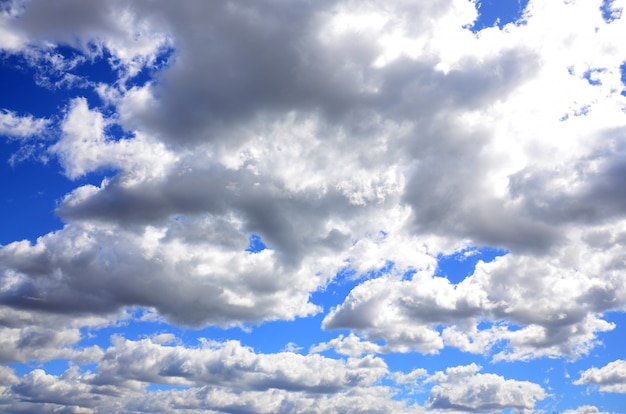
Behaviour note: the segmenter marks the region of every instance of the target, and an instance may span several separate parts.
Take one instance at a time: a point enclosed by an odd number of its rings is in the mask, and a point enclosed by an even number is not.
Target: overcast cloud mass
[[[626,117],[626,22],[620,17],[626,1],[538,0],[520,3],[516,21],[476,28],[482,5],[470,0],[417,1],[391,0],[122,1],[14,0],[0,3],[0,58],[5,69],[26,76],[37,95],[11,88],[0,108],[1,157],[17,178],[5,185],[20,187],[19,172],[46,167],[40,180],[63,179],[65,190],[48,189],[40,203],[63,224],[17,235],[0,247],[0,411],[11,413],[305,413],[496,413],[617,413],[626,392],[626,356],[607,339],[626,335]],[[442,259],[456,257],[457,274],[443,272]],[[475,255],[477,264],[464,273],[460,268]]]

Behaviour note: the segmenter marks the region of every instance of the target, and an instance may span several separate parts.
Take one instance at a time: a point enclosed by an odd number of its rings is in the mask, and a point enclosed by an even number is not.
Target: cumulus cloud
[[[530,157],[534,139],[519,143],[528,133],[520,112],[554,70],[574,67],[564,82],[574,82],[593,109],[595,93],[601,90],[610,97],[597,105],[619,106],[621,98],[615,91],[617,61],[598,55],[603,66],[588,83],[582,64],[564,48],[559,58],[545,60],[523,33],[531,28],[541,34],[545,24],[539,4],[529,8],[527,26],[512,26],[502,33],[489,29],[475,38],[461,28],[475,17],[466,3],[452,2],[436,10],[423,5],[392,4],[391,12],[379,16],[371,4],[349,11],[348,5],[320,3],[306,8],[251,5],[223,5],[207,14],[202,3],[153,7],[140,20],[137,13],[148,9],[144,3],[122,8],[121,19],[111,18],[116,4],[74,7],[68,0],[53,12],[69,9],[64,26],[40,19],[50,11],[43,1],[27,5],[15,21],[15,30],[29,33],[31,40],[67,43],[87,53],[93,41],[126,62],[147,62],[169,41],[176,52],[170,66],[158,74],[157,81],[128,89],[123,86],[99,87],[100,94],[117,110],[121,125],[135,134],[129,139],[108,138],[105,127],[113,122],[82,98],[73,99],[60,126],[61,138],[49,150],[60,159],[68,177],[75,178],[101,168],[115,168],[118,174],[98,186],[79,187],[62,200],[57,211],[69,224],[64,230],[41,239],[35,246],[7,245],[5,268],[19,273],[29,294],[3,299],[22,306],[36,303],[50,310],[78,292],[75,310],[110,311],[126,305],[152,306],[175,320],[191,324],[225,324],[309,315],[317,310],[305,297],[322,286],[345,259],[364,274],[367,234],[395,231],[385,243],[392,252],[414,234],[490,244],[512,250],[511,266],[525,269],[520,279],[546,266],[554,276],[566,274],[580,288],[554,309],[544,309],[528,319],[522,305],[503,295],[488,272],[477,274],[458,287],[432,276],[388,283],[369,281],[356,288],[345,304],[328,315],[324,326],[362,329],[369,337],[386,340],[392,348],[433,353],[445,346],[437,325],[472,326],[481,318],[526,327],[534,340],[519,339],[517,333],[482,335],[480,350],[501,339],[510,340],[516,357],[584,353],[594,342],[595,332],[611,329],[596,316],[623,302],[622,285],[595,279],[597,268],[583,274],[571,271],[566,260],[543,261],[547,250],[558,258],[587,247],[571,237],[577,232],[595,229],[621,212],[619,124],[609,131],[593,129],[600,110],[593,110],[584,133],[573,134],[574,150],[555,140],[546,151],[564,155],[562,167],[554,169],[547,159]],[[137,288],[118,293],[104,283],[104,295],[88,303],[79,299],[92,293],[77,287],[76,258],[82,256],[98,280],[114,280],[127,274],[151,274],[151,282],[167,287],[176,273],[195,274],[204,281],[203,296],[219,299],[198,310],[168,310],[169,304],[139,288],[148,279],[136,278]],[[249,275],[250,264],[260,258],[243,253],[243,241],[248,233],[260,234],[271,248],[265,271],[301,275],[300,290]],[[472,45],[491,44],[470,53],[420,41],[434,38],[442,28],[428,23],[435,14],[447,30]],[[173,228],[186,226],[174,216],[226,231],[225,243],[206,233],[204,242]],[[432,269],[426,259],[396,261],[390,253],[382,262],[393,261],[399,270]],[[413,37],[417,43],[400,50],[385,50],[385,36]],[[20,263],[39,254],[49,258],[37,279]],[[597,38],[617,49],[608,25],[597,16]],[[578,120],[559,121],[557,116],[540,122],[555,131],[569,131]],[[57,268],[64,275],[43,301],[39,293]],[[582,296],[606,301],[571,311],[567,305]],[[206,33],[194,29],[197,15],[212,16]],[[72,254],[49,254],[65,242],[75,247]],[[406,15],[425,23],[418,32],[407,25]],[[594,293],[600,289],[617,291],[615,298],[602,298]],[[460,345],[462,338],[449,329],[446,337]],[[555,47],[560,38],[547,37],[541,44]],[[392,311],[396,325],[373,319],[388,316]],[[189,246],[186,260],[171,253]],[[127,44],[131,26],[142,28]],[[249,287],[263,284],[260,299]],[[502,114],[506,117],[491,128],[485,126]],[[349,317],[350,308],[359,309],[359,320]],[[161,242],[159,254],[146,246]],[[391,225],[405,210],[404,223]],[[541,296],[522,303],[540,305]],[[421,284],[410,295],[402,291]],[[576,178],[582,185],[564,185]],[[502,152],[511,145],[521,151]],[[525,298],[528,292],[510,289]],[[307,277],[325,271],[326,277]],[[102,272],[107,262],[113,271]],[[206,67],[212,76],[201,76]]]
[[[244,390],[256,390],[279,389],[312,393],[333,394],[352,387],[367,387],[379,380],[387,371],[387,367],[383,360],[375,357],[353,358],[344,361],[326,358],[316,354],[305,356],[289,352],[274,354],[259,355],[235,341],[223,343],[205,341],[202,347],[193,349],[176,346],[165,346],[146,340],[135,342],[118,338],[114,338],[112,347],[108,349],[98,367],[98,373],[93,382],[100,384],[115,384],[125,381],[135,381],[179,385],[210,385],[229,386]]]
[[[66,45],[78,49],[87,59],[102,56],[105,49],[111,56],[110,64],[119,71],[121,81],[135,75],[146,66],[150,67],[163,50],[169,47],[168,35],[156,26],[160,22],[152,20],[148,17],[142,18],[138,10],[123,2],[116,1],[98,5],[85,5],[78,1],[64,0],[57,2],[53,5],[44,1],[27,2],[19,0],[11,2],[3,11],[3,18],[8,46],[4,49],[11,53],[21,53],[35,65],[45,61],[47,67],[40,68],[45,72],[51,69],[68,73],[67,61],[62,55],[51,53],[55,45]]]
[[[575,409],[567,410],[562,413],[564,414],[610,414],[610,413],[603,411],[594,406],[585,405],[585,406],[578,407]]]
[[[494,355],[495,360],[505,359],[510,360],[549,356],[568,355],[574,358],[588,353],[597,342],[597,333],[611,330],[616,326],[599,318],[602,312],[618,308],[624,303],[624,287],[618,274],[621,268],[612,252],[601,253],[597,247],[572,245],[562,250],[550,259],[539,260],[533,256],[511,255],[501,257],[490,263],[479,262],[474,273],[458,284],[454,284],[444,278],[427,275],[414,275],[410,281],[396,276],[387,276],[365,282],[353,289],[344,302],[325,317],[323,325],[328,329],[349,328],[361,332],[370,340],[385,340],[388,348],[397,351],[406,351],[412,348],[427,353],[435,353],[447,344],[473,353],[488,353],[495,344],[505,345],[505,350]],[[477,329],[478,321],[490,321],[491,325],[481,329]],[[578,258],[592,256],[593,259],[582,261]],[[612,230],[605,236],[611,238]],[[622,247],[615,246],[616,252]]]
[[[599,334],[615,328],[604,313],[626,309],[625,258],[626,229],[624,176],[626,160],[623,82],[624,19],[602,17],[601,1],[574,2],[530,1],[522,24],[488,28],[474,34],[468,28],[477,18],[476,2],[449,0],[436,3],[396,1],[240,2],[97,1],[9,1],[0,11],[0,46],[5,54],[21,57],[42,87],[82,93],[67,99],[62,115],[38,118],[8,109],[0,111],[0,133],[19,143],[46,134],[45,155],[56,158],[75,188],[59,198],[56,210],[65,227],[36,239],[0,245],[0,360],[6,362],[60,359],[99,361],[95,373],[73,369],[58,377],[38,369],[20,378],[8,373],[1,403],[19,413],[38,403],[43,410],[167,412],[167,408],[240,412],[347,411],[396,412],[407,407],[392,399],[394,390],[376,383],[389,372],[382,359],[372,355],[402,352],[437,354],[447,346],[505,361],[586,356],[599,342]],[[109,349],[80,349],[81,328],[115,322],[120,314],[133,307],[153,310],[170,323],[185,326],[249,327],[272,321],[304,318],[323,313],[323,329],[348,331],[311,347],[310,354],[258,354],[236,342],[206,342],[200,349],[171,344],[171,336],[137,341],[116,337]],[[443,370],[423,382],[432,386],[428,409],[529,411],[548,394],[537,384],[482,373],[476,364]],[[437,273],[438,256],[489,245],[509,252],[490,263],[479,262],[472,274],[455,283]],[[576,384],[597,384],[601,390],[621,392],[619,360],[603,368],[584,371]],[[329,309],[314,299],[345,273],[356,286]],[[108,83],[91,79],[76,68],[104,59],[117,79]],[[414,383],[427,374],[418,368],[407,374],[394,374],[396,385]],[[260,252],[246,251],[253,234],[268,247]],[[144,390],[149,382],[184,387],[155,392]],[[91,173],[108,175],[98,184],[84,182]],[[320,354],[330,350],[349,358],[334,360]]]
[[[70,225],[59,231],[40,238],[34,246],[27,241],[15,242],[4,247],[0,253],[7,273],[12,275],[11,284],[6,286],[0,297],[2,304],[20,309],[33,309],[56,313],[94,314],[113,313],[126,306],[154,307],[163,315],[175,322],[193,326],[200,326],[210,323],[223,326],[274,319],[287,319],[317,313],[319,308],[308,301],[309,292],[326,283],[324,274],[313,279],[305,268],[292,273],[280,268],[272,251],[268,250],[255,254],[245,251],[248,242],[238,230],[236,220],[226,222],[208,217],[198,217],[192,220],[171,220],[168,227],[158,228],[149,226],[136,231],[104,226]],[[202,239],[189,244],[181,242],[181,235],[188,231],[202,234]],[[224,247],[222,234],[232,240],[231,248]],[[294,285],[293,280],[299,276],[302,280]],[[182,279],[177,276],[181,273],[186,276]]]
[[[600,368],[591,368],[582,372],[579,379],[573,382],[578,385],[589,384],[599,386],[601,391],[620,393],[626,393],[626,361],[619,359],[608,364]]]
[[[492,374],[477,374],[481,367],[474,364],[462,366],[448,368],[445,372],[437,372],[426,381],[438,383],[432,389],[426,405],[431,408],[444,409],[453,409],[468,412],[476,412],[512,408],[521,412],[533,412],[536,401],[543,400],[548,396],[541,386],[525,381],[507,380],[500,376]]]
[[[288,352],[273,354],[259,354],[235,341],[222,342],[204,341],[200,347],[192,348],[175,345],[167,346],[149,339],[132,341],[117,336],[99,360],[96,373],[79,371],[78,367],[71,367],[59,376],[49,374],[39,368],[19,378],[8,368],[3,367],[2,385],[6,385],[0,404],[11,412],[26,411],[35,407],[42,412],[65,410],[69,412],[87,412],[134,411],[168,412],[179,409],[196,410],[191,412],[284,412],[302,411],[325,412],[344,412],[347,408],[385,413],[403,410],[404,403],[390,401],[390,390],[377,384],[388,371],[382,359],[370,356],[343,360],[331,359],[315,354],[305,356]],[[178,390],[147,392],[145,387],[151,383],[185,386]]]
[[[43,135],[50,122],[48,119],[36,118],[31,115],[21,116],[12,111],[2,110],[0,113],[0,134],[14,139],[24,139],[39,135]]]
[[[163,145],[157,142],[152,142],[141,135],[126,139],[114,140],[107,137],[106,127],[113,122],[105,118],[102,113],[89,108],[85,98],[75,98],[70,103],[66,116],[61,125],[61,139],[48,149],[51,153],[57,156],[64,168],[65,176],[74,179],[94,171],[105,168],[124,169],[130,177],[136,176],[141,178],[162,176],[168,167],[176,159],[175,155],[167,151]]]
[[[384,352],[384,347],[372,342],[364,341],[352,333],[347,336],[342,335],[325,343],[321,343],[311,347],[310,352],[314,353],[323,352],[331,349],[339,354],[357,357],[366,354],[374,354]]]

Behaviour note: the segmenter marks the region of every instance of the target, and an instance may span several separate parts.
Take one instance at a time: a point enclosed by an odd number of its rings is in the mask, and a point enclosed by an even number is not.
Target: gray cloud
[[[127,308],[150,309],[174,324],[189,326],[246,326],[325,313],[323,329],[349,329],[349,334],[316,346],[316,353],[331,349],[344,354],[403,352],[436,353],[446,346],[503,360],[586,355],[599,342],[598,334],[616,327],[603,319],[603,312],[625,309],[626,289],[623,278],[625,253],[623,105],[619,75],[623,45],[580,5],[556,3],[528,15],[529,24],[474,34],[463,28],[477,16],[474,3],[311,1],[187,2],[150,1],[94,3],[38,0],[12,3],[16,10],[0,15],[5,53],[20,54],[33,68],[44,63],[63,80],[70,79],[77,64],[107,57],[118,79],[109,85],[81,82],[101,99],[72,97],[62,114],[50,121],[18,116],[6,108],[4,134],[23,138],[47,127],[54,138],[45,155],[56,157],[70,180],[107,169],[113,170],[100,186],[79,185],[59,201],[56,211],[66,226],[37,240],[0,245],[0,360],[7,362],[70,358],[73,362],[98,359],[100,349],[80,349],[80,328],[113,322]],[[237,344],[195,349],[119,339],[102,358],[95,373],[72,370],[60,377],[37,370],[21,378],[9,374],[0,402],[15,412],[97,411],[336,412],[355,411],[398,412],[407,407],[392,399],[393,389],[377,384],[387,369],[377,357],[333,361],[320,355],[258,354]],[[452,368],[433,376],[429,408],[474,411],[510,409],[531,410],[546,394],[538,385],[481,373],[472,366]],[[479,263],[474,273],[456,284],[435,275],[438,256],[481,244],[507,249],[509,254],[490,263]],[[355,271],[356,286],[339,306],[322,310],[311,294],[325,290],[340,271]],[[582,373],[579,382],[614,387],[614,376],[605,369]],[[557,31],[552,24],[562,7],[578,10],[586,17],[571,27],[567,18]],[[595,86],[579,75],[593,63],[607,68],[594,74],[603,81]],[[259,235],[268,248],[255,254],[246,251],[251,234]],[[151,382],[187,388],[160,392],[144,392]],[[73,47],[79,56],[70,60],[55,53],[57,45]],[[151,78],[143,84],[131,81],[143,69]],[[70,88],[72,82],[42,83],[47,88]],[[126,138],[111,136],[110,126],[124,128]],[[579,32],[591,36],[586,42],[573,42]]]

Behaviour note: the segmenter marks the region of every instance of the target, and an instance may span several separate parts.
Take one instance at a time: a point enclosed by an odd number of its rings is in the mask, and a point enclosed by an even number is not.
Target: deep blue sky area
[[[522,20],[523,14],[528,4],[528,0],[477,0],[477,7],[479,16],[471,28],[472,32],[477,32],[485,28],[497,26],[501,29],[508,23],[516,23]]]

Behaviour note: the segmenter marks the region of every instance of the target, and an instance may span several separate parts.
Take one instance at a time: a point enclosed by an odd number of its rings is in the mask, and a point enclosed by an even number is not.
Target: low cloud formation
[[[445,372],[437,372],[426,381],[438,383],[432,389],[426,405],[431,408],[442,409],[452,409],[467,412],[479,412],[500,410],[511,408],[521,412],[532,412],[536,401],[544,399],[548,396],[541,386],[524,381],[506,380],[500,376],[492,374],[477,374],[481,367],[474,364],[462,366],[448,368]]]
[[[598,407],[585,405],[572,410],[567,410],[562,413],[565,414],[611,414],[605,411],[601,411],[597,408]]]
[[[599,386],[601,391],[619,393],[626,393],[626,361],[620,359],[610,363],[603,367],[599,368],[591,368],[582,372],[579,379],[574,382],[575,384],[580,385],[589,384]]]
[[[405,2],[401,0],[363,2],[350,0],[221,2],[152,0],[92,2],[76,0],[14,0],[0,6],[0,56],[28,74],[35,86],[61,99],[32,113],[9,107],[0,109],[0,135],[17,148],[9,163],[50,162],[72,187],[52,196],[50,207],[64,223],[58,230],[42,229],[37,240],[16,240],[0,246],[0,363],[69,361],[66,373],[54,374],[41,365],[22,376],[2,365],[0,405],[6,412],[135,412],[350,412],[534,410],[549,394],[535,383],[481,373],[477,364],[449,367],[429,376],[425,367],[407,367],[408,373],[390,373],[385,356],[417,352],[433,359],[449,350],[498,362],[585,358],[602,342],[602,334],[621,327],[606,315],[626,310],[626,144],[624,64],[626,21],[617,12],[625,2],[531,0],[517,22],[470,31],[479,16],[480,2],[459,0]],[[325,334],[305,344],[296,338],[285,339],[284,349],[309,349],[310,354],[262,353],[233,340],[207,341],[196,348],[121,333],[95,346],[89,336],[140,319],[133,309],[180,329],[240,328],[251,333],[268,323],[316,321]],[[507,253],[450,278],[441,273],[440,258],[485,246]],[[584,371],[576,384],[596,384],[601,391],[624,392],[624,368],[620,359],[603,368]],[[399,391],[417,383],[429,397],[424,408]],[[258,251],[249,248],[253,239],[265,246]]]
[[[297,411],[340,412],[350,409],[384,413],[403,411],[404,404],[390,400],[391,390],[377,384],[389,371],[382,359],[371,356],[341,360],[326,358],[316,354],[303,355],[287,352],[275,354],[259,354],[235,341],[221,342],[205,341],[197,348],[161,344],[163,336],[132,342],[119,337],[112,338],[112,345],[99,358],[95,372],[83,372],[72,366],[60,376],[50,375],[39,368],[19,378],[9,367],[2,367],[2,375],[0,407],[10,412],[22,412],[34,409],[41,412],[56,412],[61,409],[71,412],[149,411],[154,412],[188,409],[192,412],[278,412],[285,413]],[[145,388],[150,384],[165,384],[179,387],[163,391],[149,391]]]

